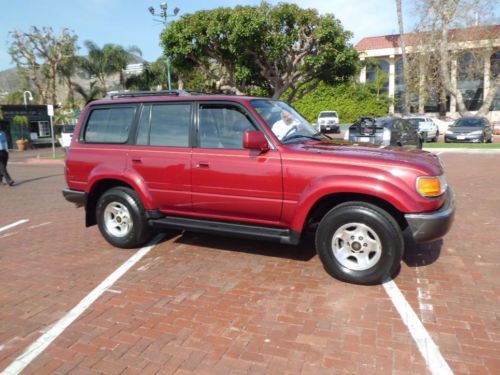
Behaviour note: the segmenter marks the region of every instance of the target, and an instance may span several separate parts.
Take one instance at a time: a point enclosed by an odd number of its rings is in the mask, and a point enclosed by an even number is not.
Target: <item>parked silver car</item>
[[[463,142],[482,143],[486,142],[490,143],[493,141],[492,128],[488,120],[482,117],[465,117],[457,120],[445,133],[445,143],[454,142]]]
[[[422,116],[416,117],[406,117],[406,119],[416,127],[424,140],[431,142],[437,142],[439,135],[439,129],[438,127],[431,118]]]
[[[388,117],[383,118],[361,117],[353,124],[349,128],[344,135],[344,139],[352,142],[361,143],[368,143],[392,146],[409,146],[422,149],[422,139],[417,129],[408,121],[404,119]]]

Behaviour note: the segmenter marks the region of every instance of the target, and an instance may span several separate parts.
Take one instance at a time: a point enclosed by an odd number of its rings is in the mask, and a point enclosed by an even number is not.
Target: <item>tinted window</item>
[[[85,142],[108,143],[125,143],[128,138],[128,132],[133,120],[135,112],[135,107],[118,107],[116,108],[112,108],[94,109],[91,113],[88,120],[86,128],[85,137]]]
[[[150,115],[148,116],[147,105],[141,117],[139,135],[138,141],[141,140],[142,144],[148,144],[145,140],[147,131],[142,129],[147,127],[148,121],[149,123],[149,145],[158,146],[189,147],[189,131],[191,119],[191,103],[178,103],[173,104],[152,105]]]
[[[337,117],[337,113],[335,112],[322,112],[321,114],[320,112],[319,118],[332,117]]]
[[[223,104],[215,104],[205,105],[200,105],[199,122],[199,133],[200,147],[205,148],[218,148],[243,149],[243,135],[246,130],[256,130],[243,110],[235,106]]]

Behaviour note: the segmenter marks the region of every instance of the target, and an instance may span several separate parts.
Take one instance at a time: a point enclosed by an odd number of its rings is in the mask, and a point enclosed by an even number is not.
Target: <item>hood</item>
[[[452,127],[448,129],[454,133],[468,133],[476,131],[483,131],[484,129],[484,127],[470,127],[465,126],[461,127],[460,126],[458,127]]]
[[[439,159],[436,155],[429,152],[411,148],[406,148],[368,144],[358,145],[350,142],[337,139],[315,142],[297,143],[286,145],[292,147],[298,151],[312,153],[320,157],[328,155],[340,157],[353,160],[363,161],[369,164],[389,164],[392,166],[399,164],[406,167],[418,169],[434,175],[439,175],[444,172]]]

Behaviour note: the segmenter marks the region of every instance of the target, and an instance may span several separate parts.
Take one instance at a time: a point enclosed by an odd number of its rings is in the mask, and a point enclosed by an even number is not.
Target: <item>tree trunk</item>
[[[405,90],[403,108],[403,114],[406,115],[409,113],[410,96],[409,85],[409,69],[406,48],[406,43],[404,34],[403,17],[401,0],[396,0],[397,14],[399,27],[400,37],[400,46],[402,51],[403,65],[403,71],[405,86]]]
[[[483,98],[483,103],[477,113],[477,116],[484,116],[488,113],[493,101],[500,86],[500,75],[498,76],[497,76],[495,80],[491,82],[491,79],[490,82],[490,87],[488,93],[484,99]]]

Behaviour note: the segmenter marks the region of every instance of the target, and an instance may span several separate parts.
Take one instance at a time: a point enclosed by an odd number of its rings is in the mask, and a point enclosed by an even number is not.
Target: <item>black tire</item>
[[[135,191],[126,187],[115,187],[102,194],[98,201],[96,208],[96,220],[101,233],[108,242],[115,247],[124,248],[133,248],[142,246],[152,238],[153,232],[147,223],[143,206]],[[106,215],[113,215],[105,212],[107,208],[111,208],[114,203],[116,207],[125,207],[127,211],[127,218],[131,223],[131,229],[123,231],[123,235],[117,235],[119,224],[114,230],[111,224],[106,225]],[[123,218],[119,220],[123,224]]]
[[[335,207],[326,214],[319,224],[316,234],[316,250],[327,272],[334,277],[340,280],[357,284],[374,284],[382,282],[393,275],[399,269],[404,250],[404,242],[401,229],[393,217],[385,211],[374,205],[362,202],[348,202]],[[362,240],[358,241],[359,237],[347,246],[350,256],[345,259],[343,263],[349,263],[349,267],[341,263],[334,254],[333,247],[333,237],[337,231],[341,231],[345,225],[349,230],[352,224],[356,224],[353,228],[364,226],[369,229],[367,233],[371,234],[369,241],[379,244],[377,256],[372,249],[366,257],[373,256],[369,261],[374,263],[365,269],[356,269],[359,264],[357,258],[366,245]],[[360,245],[358,253],[354,250],[356,244]]]

